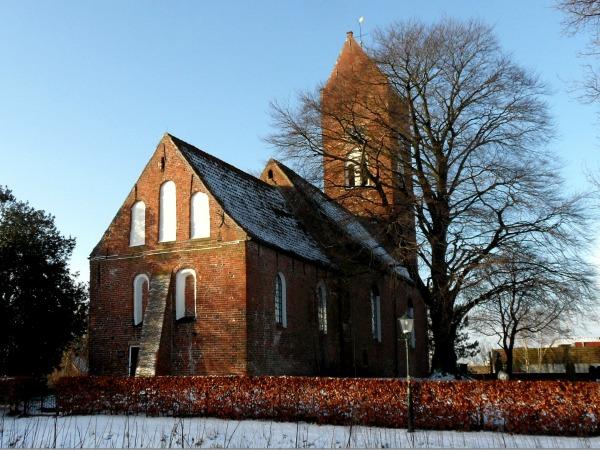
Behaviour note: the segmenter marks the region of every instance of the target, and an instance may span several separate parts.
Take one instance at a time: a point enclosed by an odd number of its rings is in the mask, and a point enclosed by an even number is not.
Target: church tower
[[[416,265],[414,215],[411,207],[413,196],[410,162],[410,148],[407,140],[403,138],[409,135],[407,126],[405,105],[384,74],[354,38],[352,32],[348,32],[347,37],[334,68],[322,92],[322,134],[324,154],[324,189],[326,194],[376,229],[381,238],[407,266]]]

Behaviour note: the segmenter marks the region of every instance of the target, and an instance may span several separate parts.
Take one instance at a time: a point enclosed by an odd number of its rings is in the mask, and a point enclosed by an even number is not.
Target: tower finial
[[[364,16],[360,16],[358,20],[359,28],[359,43],[362,48],[363,41],[362,43],[362,24],[364,21]]]

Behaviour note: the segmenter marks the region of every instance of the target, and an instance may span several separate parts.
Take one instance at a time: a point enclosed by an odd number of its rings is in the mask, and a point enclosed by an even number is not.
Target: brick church
[[[415,318],[415,328],[411,341],[412,375],[424,375],[428,369],[426,311],[405,267],[415,263],[414,255],[404,259],[396,258],[373,218],[385,217],[389,208],[403,211],[407,240],[414,239],[414,220],[402,197],[391,188],[398,174],[392,169],[405,154],[398,145],[397,155],[352,157],[357,150],[331,141],[323,134],[323,146],[331,151],[323,158],[324,192],[281,163],[271,159],[258,179],[179,139],[166,133],[90,257],[90,288],[89,339],[90,373],[100,375],[331,375],[392,377],[406,375],[404,345],[396,319],[406,314]],[[322,93],[323,104],[337,109],[349,95],[385,96],[384,108],[401,108],[401,102],[378,69],[349,32],[333,72]],[[365,163],[388,179],[392,205],[383,207],[372,202],[375,191],[363,171]],[[373,83],[368,88],[354,81],[366,74]],[[377,128],[365,123],[365,133],[378,134]],[[336,127],[323,116],[323,129]]]

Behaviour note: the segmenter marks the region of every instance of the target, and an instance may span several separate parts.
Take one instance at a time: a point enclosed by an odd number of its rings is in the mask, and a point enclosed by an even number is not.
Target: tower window
[[[160,204],[159,227],[159,242],[176,241],[176,187],[174,181],[167,181],[160,186]]]
[[[357,147],[348,154],[345,164],[345,184],[347,188],[352,188],[360,186],[365,186],[370,185],[368,173],[368,161],[365,153],[359,149]]]
[[[287,327],[287,310],[286,299],[286,283],[285,278],[282,273],[278,273],[275,279],[275,322],[283,327]]]

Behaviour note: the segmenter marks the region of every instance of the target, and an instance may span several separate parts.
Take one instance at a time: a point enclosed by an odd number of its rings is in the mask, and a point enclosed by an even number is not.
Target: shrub
[[[248,377],[209,376],[205,377],[164,377],[142,378],[110,377],[82,377],[62,378],[57,384],[57,407],[62,414],[108,413],[191,416],[208,416],[229,419],[260,419],[284,421],[302,421],[326,424],[402,427],[407,426],[406,382],[392,379],[322,378],[300,377]],[[413,381],[415,423],[418,428],[435,429],[507,431],[516,433],[570,435],[597,435],[599,431],[600,403],[600,386],[594,382],[536,381],[457,381],[449,382]]]

